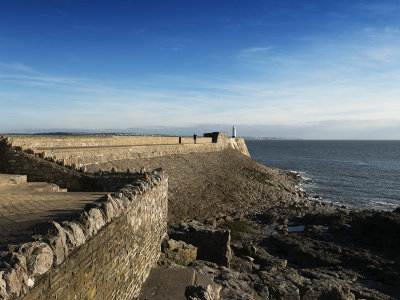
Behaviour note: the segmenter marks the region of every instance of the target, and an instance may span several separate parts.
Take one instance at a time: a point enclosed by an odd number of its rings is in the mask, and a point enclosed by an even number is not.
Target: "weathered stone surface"
[[[84,212],[81,216],[81,221],[84,227],[86,236],[90,237],[94,235],[106,224],[104,218],[103,214],[102,214],[100,209],[96,208],[92,208],[87,211]]]
[[[188,286],[185,291],[185,295],[188,300],[218,300],[219,298],[219,291],[215,291],[212,285],[198,285],[194,286]]]
[[[0,271],[0,299],[5,299],[9,296],[8,295],[6,288],[7,288],[5,279],[4,278],[4,271]]]
[[[77,222],[72,222],[66,221],[62,223],[62,225],[65,231],[66,237],[66,241],[68,248],[69,252],[70,251],[83,244],[86,240],[86,238],[84,232],[82,228]]]
[[[232,255],[232,252],[230,246],[230,231],[228,230],[216,229],[208,225],[202,224],[194,220],[182,225],[180,229],[175,231],[171,232],[170,236],[175,239],[184,241],[197,247],[198,249],[198,258],[216,263],[220,265],[229,266]]]
[[[112,196],[108,194],[107,196],[107,200],[102,203],[100,207],[105,217],[105,222],[107,223],[111,222],[113,218],[118,216],[120,212],[123,207],[119,206],[117,202],[114,200]]]
[[[348,287],[343,287],[340,285],[331,285],[326,283],[322,283],[319,286],[315,285],[305,286],[303,289],[302,300],[324,299],[331,300],[352,300],[356,299],[354,294],[353,294]]]
[[[61,264],[68,255],[68,249],[66,232],[62,226],[58,223],[53,221],[52,222],[48,222],[35,225],[35,230],[36,234],[41,234],[40,240],[48,244],[51,248],[53,252],[54,257],[53,264],[57,265]]]
[[[15,269],[11,268],[7,268],[9,269],[6,269],[3,275],[3,277],[6,283],[6,287],[7,295],[13,297],[20,296],[22,293],[23,284],[21,278],[19,278],[18,273]]]
[[[252,277],[245,273],[235,271],[222,266],[217,266],[216,264],[205,261],[197,261],[194,263],[194,267],[199,275],[200,274],[212,275],[216,283],[222,287],[220,291],[220,295],[221,299],[234,299],[253,300],[255,291],[251,288],[254,285]],[[217,287],[213,289],[219,289],[218,285]]]
[[[41,275],[50,269],[53,263],[53,252],[49,245],[43,242],[37,241],[38,242],[25,243],[20,245],[18,251],[21,254],[26,258],[26,263],[28,275],[31,276]]]
[[[165,239],[162,244],[162,252],[165,254],[166,258],[173,260],[176,263],[182,265],[188,265],[196,260],[197,254],[197,247],[195,247],[182,241],[176,241],[172,239]]]

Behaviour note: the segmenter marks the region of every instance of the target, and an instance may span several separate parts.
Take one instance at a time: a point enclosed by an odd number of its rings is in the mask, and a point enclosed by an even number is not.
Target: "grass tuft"
[[[243,239],[243,235],[246,233],[250,233],[254,231],[254,226],[251,222],[245,221],[224,221],[226,222],[220,224],[218,227],[222,229],[227,229],[231,231],[231,236],[232,240],[239,240]]]

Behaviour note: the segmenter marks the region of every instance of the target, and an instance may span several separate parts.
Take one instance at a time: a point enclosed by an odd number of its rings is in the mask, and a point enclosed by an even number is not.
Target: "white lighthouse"
[[[236,138],[236,128],[237,127],[233,126],[232,131],[232,137],[235,138]]]

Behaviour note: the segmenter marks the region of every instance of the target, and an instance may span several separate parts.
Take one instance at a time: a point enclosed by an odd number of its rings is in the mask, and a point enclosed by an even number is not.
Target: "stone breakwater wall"
[[[28,152],[45,159],[73,169],[78,169],[83,168],[87,165],[103,163],[111,161],[129,159],[146,158],[177,154],[183,154],[201,152],[216,152],[231,148],[239,151],[248,156],[249,154],[244,140],[240,138],[228,138],[227,133],[218,132],[214,132],[198,138],[195,145],[193,138],[181,137],[122,137],[118,136],[108,137],[75,137],[11,136],[3,137],[3,141],[9,146],[20,151]]]
[[[39,181],[57,184],[60,188],[66,188],[70,191],[114,191],[133,181],[138,178],[139,174],[131,174],[126,172],[112,173],[90,174],[79,171],[41,158],[33,154],[22,151],[19,148],[10,146],[5,139],[0,139],[0,173],[7,173],[27,175],[28,181]]]
[[[103,147],[120,146],[143,145],[171,145],[179,143],[179,137],[163,137],[141,136],[83,136],[45,136],[35,135],[25,136],[11,135],[9,137],[10,141],[14,147],[21,147],[22,150],[42,148],[81,147],[96,147],[100,146]],[[197,144],[212,143],[212,138],[210,137],[197,137]],[[194,141],[192,137],[182,137],[180,142],[187,144],[193,144]]]
[[[36,300],[53,299],[134,299],[138,296],[142,284],[157,261],[160,253],[161,243],[167,231],[167,201],[168,179],[159,169],[143,175],[145,179],[138,179],[132,183],[90,205],[86,206],[80,217],[73,221],[41,223],[35,227],[35,242],[8,246],[8,251],[0,252],[0,299]]]

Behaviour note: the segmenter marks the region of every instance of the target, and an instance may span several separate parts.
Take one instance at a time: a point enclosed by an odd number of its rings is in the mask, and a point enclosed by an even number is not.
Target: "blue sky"
[[[346,138],[400,139],[400,1],[324,1],[267,1],[261,0],[231,1],[151,1],[80,1],[76,0],[32,1],[5,1],[0,1],[0,132],[48,129],[97,129],[154,128],[167,127],[176,129],[186,127],[202,129],[212,124],[223,129],[235,124],[242,135],[301,137],[306,138]]]

